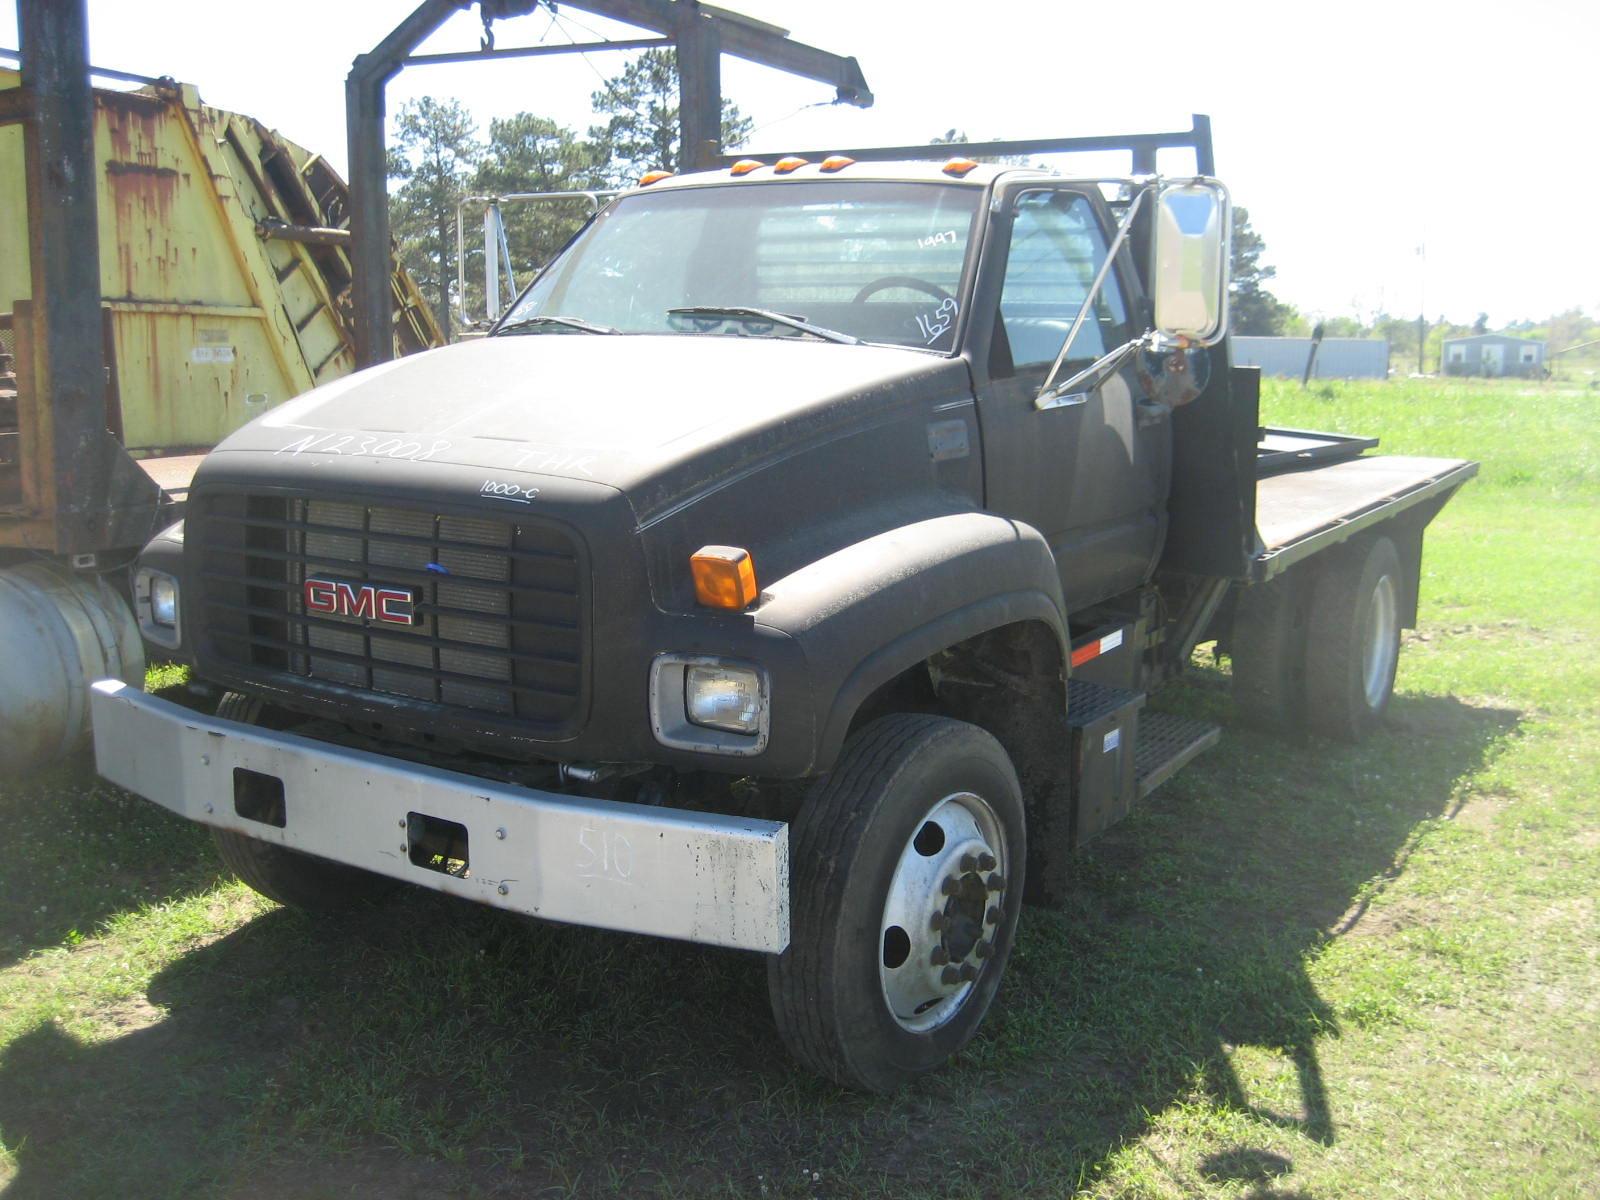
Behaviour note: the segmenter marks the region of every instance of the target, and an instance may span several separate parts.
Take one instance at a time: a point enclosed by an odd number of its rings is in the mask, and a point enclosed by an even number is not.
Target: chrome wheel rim
[[[1392,576],[1383,575],[1376,584],[1368,610],[1364,641],[1363,670],[1363,687],[1368,708],[1376,710],[1383,704],[1398,650],[1397,596]]]
[[[990,805],[975,793],[961,792],[943,797],[926,812],[905,844],[888,890],[880,926],[879,967],[884,1002],[897,1024],[910,1032],[926,1032],[947,1023],[960,1011],[997,958],[1005,908],[1009,864],[1003,827]]]

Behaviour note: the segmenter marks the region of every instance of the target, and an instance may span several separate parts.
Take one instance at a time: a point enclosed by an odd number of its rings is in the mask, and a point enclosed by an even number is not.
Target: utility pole
[[[1425,270],[1426,262],[1425,243],[1420,243],[1417,250],[1419,258],[1419,298],[1417,375],[1425,374],[1425,356],[1428,327],[1425,316]]]

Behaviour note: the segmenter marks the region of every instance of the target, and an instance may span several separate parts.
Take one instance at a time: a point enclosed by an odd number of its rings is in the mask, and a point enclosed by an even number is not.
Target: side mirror
[[[1209,346],[1220,340],[1226,331],[1232,205],[1225,187],[1213,180],[1196,180],[1162,186],[1156,201],[1152,279],[1156,330],[1166,338],[1181,338],[1200,346]]]

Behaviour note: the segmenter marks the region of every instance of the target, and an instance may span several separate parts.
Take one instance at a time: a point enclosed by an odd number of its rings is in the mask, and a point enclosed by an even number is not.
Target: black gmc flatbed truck
[[[110,779],[214,830],[223,860],[260,893],[311,911],[373,900],[401,880],[536,917],[765,952],[777,1030],[799,1061],[849,1086],[884,1090],[942,1063],[973,1035],[1000,986],[1023,901],[1051,904],[1069,883],[1074,852],[1217,738],[1217,728],[1143,707],[1210,640],[1228,651],[1242,715],[1260,724],[1353,740],[1380,723],[1392,691],[1401,628],[1414,625],[1424,527],[1477,468],[1470,461],[1368,456],[1371,440],[1259,428],[1256,371],[1230,367],[1225,333],[1228,196],[1206,176],[1085,179],[967,161],[856,161],[859,153],[647,179],[606,206],[539,275],[487,337],[374,367],[285,404],[225,441],[198,469],[185,519],[144,551],[133,581],[146,640],[222,695],[214,718],[105,680],[91,698],[98,769]]]

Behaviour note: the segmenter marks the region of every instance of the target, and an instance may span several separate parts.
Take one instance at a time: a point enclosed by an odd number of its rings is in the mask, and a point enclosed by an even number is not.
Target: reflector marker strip
[[[1124,632],[1121,628],[1082,645],[1072,650],[1070,661],[1072,667],[1077,667],[1117,648],[1124,642]]]

